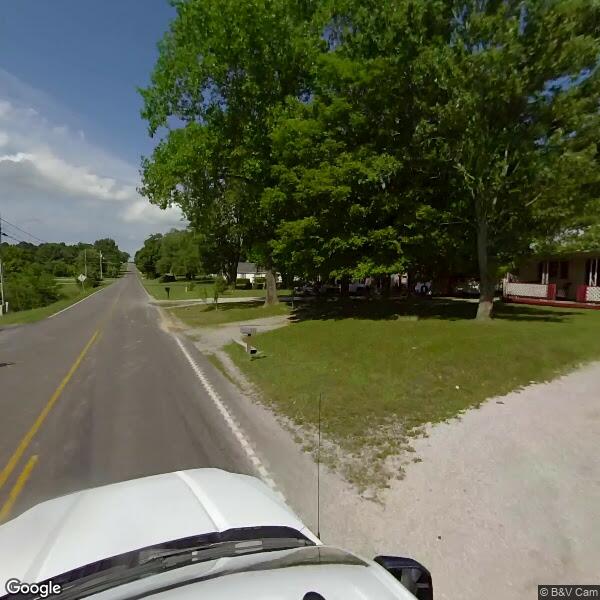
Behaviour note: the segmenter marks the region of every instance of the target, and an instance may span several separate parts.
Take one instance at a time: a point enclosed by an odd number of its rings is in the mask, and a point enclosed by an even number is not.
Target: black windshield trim
[[[68,586],[91,575],[95,575],[116,567],[132,568],[140,565],[140,554],[146,551],[159,550],[176,550],[196,546],[215,544],[223,542],[232,542],[263,539],[294,538],[304,541],[311,545],[315,545],[313,541],[296,529],[282,526],[263,526],[259,527],[234,528],[220,532],[214,532],[187,537],[147,546],[81,566],[77,568],[36,583],[42,584],[50,582],[61,585],[65,594],[69,592]],[[2,600],[16,598],[34,600],[38,598],[38,594],[8,594],[0,598]]]

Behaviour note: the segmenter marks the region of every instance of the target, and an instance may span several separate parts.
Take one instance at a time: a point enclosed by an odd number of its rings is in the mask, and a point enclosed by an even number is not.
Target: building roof
[[[239,262],[237,268],[237,274],[255,274],[263,271],[259,268],[256,263],[248,262]]]
[[[575,251],[577,250],[569,251],[570,250],[544,253],[537,253],[529,257],[530,259],[539,260],[564,259],[575,258],[600,258],[600,249],[595,250]]]

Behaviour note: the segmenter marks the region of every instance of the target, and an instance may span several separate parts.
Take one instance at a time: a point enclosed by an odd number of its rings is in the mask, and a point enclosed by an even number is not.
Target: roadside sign
[[[84,274],[80,274],[77,278],[80,283],[83,283],[87,278]]]

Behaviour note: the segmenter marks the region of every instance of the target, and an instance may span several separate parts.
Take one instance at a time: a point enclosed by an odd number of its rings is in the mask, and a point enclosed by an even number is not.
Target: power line
[[[17,242],[18,243],[29,243],[24,240],[19,239],[11,235],[4,232],[2,232],[2,236],[5,237],[7,237]]]
[[[6,224],[14,228],[30,237],[35,240],[41,243],[50,243],[36,236],[16,225],[12,223],[1,217],[0,216],[0,220],[4,222]]]

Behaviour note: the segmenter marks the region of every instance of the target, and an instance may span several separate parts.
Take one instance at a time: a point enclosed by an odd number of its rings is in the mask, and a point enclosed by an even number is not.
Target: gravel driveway
[[[491,399],[479,409],[468,411],[461,419],[429,428],[429,437],[415,440],[414,448],[422,461],[408,465],[405,480],[395,481],[383,497],[383,505],[351,499],[352,491],[330,474],[322,508],[321,524],[325,539],[371,555],[390,552],[416,557],[432,569],[436,599],[486,600],[536,599],[538,583],[600,583],[600,363],[595,363],[550,383],[534,385],[500,398]]]

